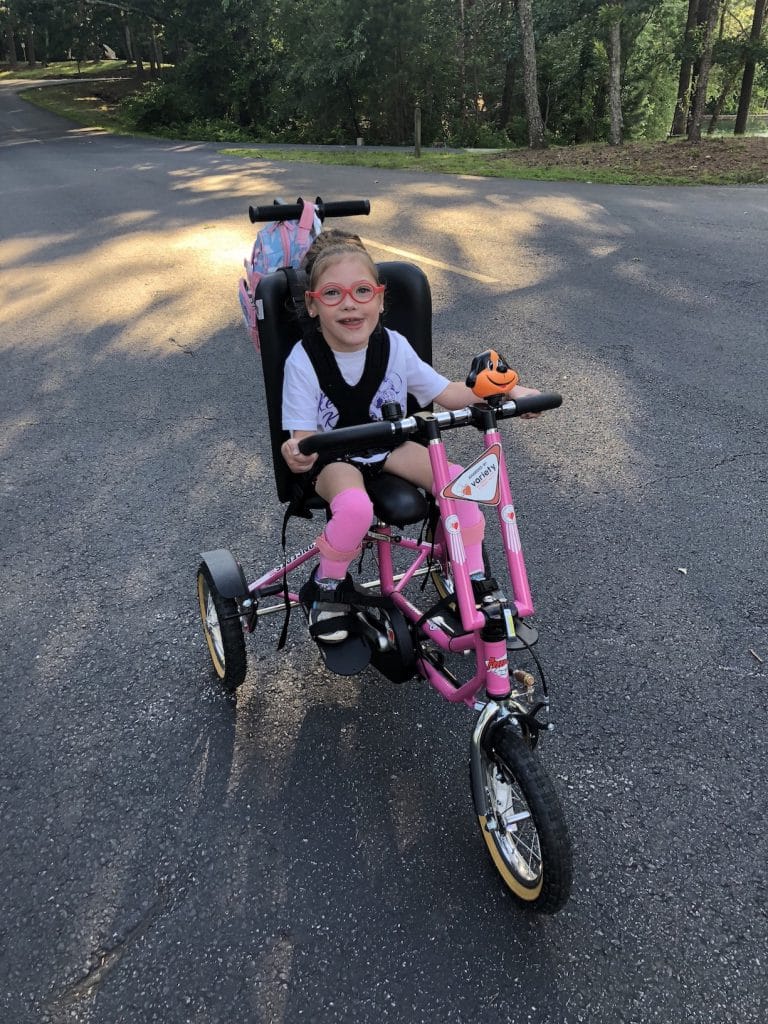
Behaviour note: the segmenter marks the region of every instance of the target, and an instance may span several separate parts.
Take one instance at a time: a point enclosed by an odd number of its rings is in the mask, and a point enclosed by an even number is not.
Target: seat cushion
[[[422,492],[414,485],[397,476],[385,472],[366,483],[366,488],[371,498],[376,516],[384,523],[399,526],[420,522],[426,518],[428,510],[427,500]]]

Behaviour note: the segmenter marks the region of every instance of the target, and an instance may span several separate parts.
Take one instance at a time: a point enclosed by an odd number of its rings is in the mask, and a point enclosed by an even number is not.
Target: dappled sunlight
[[[226,226],[213,225],[117,235],[89,249],[86,275],[81,262],[66,255],[55,259],[56,251],[66,251],[68,240],[58,239],[48,248],[45,262],[30,262],[29,256],[41,256],[40,244],[17,239],[0,245],[0,260],[6,268],[3,277],[5,315],[21,324],[36,323],[56,310],[64,311],[71,332],[79,336],[105,328],[102,350],[90,356],[96,362],[115,350],[129,349],[137,354],[166,357],[199,347],[226,321],[238,316],[236,290],[238,269],[244,254],[244,232]],[[30,331],[16,336],[10,346],[49,347],[50,339],[44,332]],[[142,210],[109,219],[115,231],[139,224],[150,215]],[[231,280],[231,303],[227,308],[214,298],[218,278]]]
[[[629,228],[611,220],[603,206],[575,197],[558,194],[557,188],[549,195],[512,196],[492,191],[468,201],[467,192],[458,184],[422,185],[416,183],[399,188],[396,199],[376,198],[377,222],[382,218],[401,239],[403,253],[426,266],[451,271],[509,291],[533,288],[547,284],[560,269],[559,265],[541,256],[546,252],[545,232],[565,224],[574,230],[573,241],[590,259],[613,255],[632,234]],[[400,212],[404,193],[416,199],[416,209],[405,224]],[[427,234],[431,241],[428,256],[419,254],[418,240]],[[434,239],[443,239],[443,245],[435,246]]]
[[[40,241],[36,238],[14,238],[0,240],[0,268],[8,270],[27,261],[31,256],[35,255],[39,258],[41,254]],[[0,300],[6,313],[8,308],[7,304],[16,288],[11,283],[11,274],[4,274],[0,281]],[[65,246],[77,237],[73,232],[69,234],[47,236],[46,243],[52,251],[61,246]],[[23,278],[25,281],[28,275],[24,272]],[[18,281],[13,283],[18,287]]]
[[[201,173],[199,168],[180,169],[169,172],[172,191],[185,191],[201,197],[207,197],[211,195],[221,195],[248,199],[252,203],[257,201],[257,197],[272,194],[276,188],[274,168],[268,167],[263,169],[248,167],[248,173],[243,174],[243,165],[220,168],[217,173]],[[243,207],[244,222],[247,227],[247,208]],[[293,202],[296,197],[291,195],[286,201]]]
[[[131,210],[103,218],[102,223],[106,229],[117,230],[126,229],[135,227],[153,219],[156,215],[155,211],[149,210]],[[135,168],[139,171],[143,168]]]

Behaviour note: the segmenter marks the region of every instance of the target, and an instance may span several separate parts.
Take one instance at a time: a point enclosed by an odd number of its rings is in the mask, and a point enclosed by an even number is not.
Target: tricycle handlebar
[[[383,420],[335,430],[314,434],[299,441],[298,447],[302,454],[341,452],[359,452],[369,449],[384,449],[396,446],[406,436],[418,431],[419,427],[416,416],[392,421]]]
[[[377,450],[393,448],[407,437],[416,434],[426,436],[432,425],[440,431],[471,425],[479,426],[490,407],[484,403],[453,411],[447,411],[393,420],[383,420],[314,434],[300,440],[298,446],[301,453],[306,455],[316,453],[360,453],[370,449]],[[557,393],[542,393],[504,402],[490,411],[495,419],[510,418],[557,408],[562,404],[562,396]]]

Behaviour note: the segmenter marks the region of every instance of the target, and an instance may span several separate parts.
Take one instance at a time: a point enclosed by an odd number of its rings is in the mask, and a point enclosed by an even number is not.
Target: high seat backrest
[[[259,321],[260,348],[274,471],[279,500],[286,503],[292,496],[293,475],[282,458],[280,447],[289,434],[282,429],[282,399],[284,361],[302,334],[293,310],[286,274],[278,272],[261,278],[254,297],[263,303],[264,319]],[[422,359],[432,364],[432,316],[431,293],[426,275],[413,264],[392,261],[377,264],[381,282],[386,285],[383,320],[384,325],[404,335]],[[418,409],[409,395],[409,412]]]

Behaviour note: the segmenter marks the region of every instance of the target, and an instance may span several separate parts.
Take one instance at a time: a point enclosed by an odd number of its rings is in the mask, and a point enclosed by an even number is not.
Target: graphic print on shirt
[[[398,402],[403,405],[403,397],[406,393],[405,382],[401,374],[396,371],[386,375],[375,395],[369,409],[369,415],[374,419],[381,419],[381,407],[388,402]],[[322,431],[332,430],[338,421],[340,413],[325,393],[321,391],[318,406],[318,423]]]

